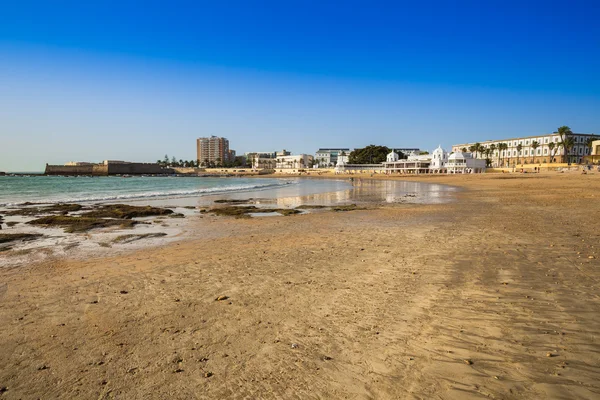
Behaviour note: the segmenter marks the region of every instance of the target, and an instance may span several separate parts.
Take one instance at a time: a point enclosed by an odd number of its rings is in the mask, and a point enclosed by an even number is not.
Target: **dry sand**
[[[465,187],[455,203],[436,205],[394,205],[372,210],[242,220],[215,218],[196,231],[197,238],[107,258],[79,260],[57,259],[34,265],[0,269],[0,399],[58,398],[189,399],[257,398],[448,399],[480,398],[513,399],[600,399],[600,174],[524,174],[420,178]]]

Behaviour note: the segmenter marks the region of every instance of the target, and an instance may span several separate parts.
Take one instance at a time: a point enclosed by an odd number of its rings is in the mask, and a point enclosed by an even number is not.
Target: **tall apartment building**
[[[232,154],[229,149],[229,141],[225,138],[213,136],[209,137],[197,138],[197,159],[202,163],[212,162],[213,163],[222,163],[232,161],[230,158]]]
[[[479,142],[485,149],[492,148],[489,158],[492,167],[512,167],[517,165],[538,163],[563,162],[564,149],[557,144],[561,141],[558,133],[552,133],[550,134],[521,137],[499,140],[491,140]],[[590,139],[599,135],[573,133],[574,144],[568,153],[565,158],[566,162],[575,163],[582,163],[583,157],[590,154]],[[466,143],[462,144],[457,144],[452,146],[452,152],[467,151],[474,143]],[[482,159],[488,158],[486,154],[478,152],[474,154],[474,157]],[[501,150],[497,147],[500,143],[504,143],[508,146],[506,150]]]

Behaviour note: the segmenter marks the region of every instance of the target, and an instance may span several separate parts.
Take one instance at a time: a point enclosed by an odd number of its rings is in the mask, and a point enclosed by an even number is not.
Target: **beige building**
[[[584,162],[587,163],[600,164],[600,140],[596,140],[591,142],[591,150],[590,155],[584,157]]]
[[[561,139],[559,133],[552,133],[550,134],[514,138],[499,140],[491,140],[479,142],[485,149],[493,149],[489,155],[490,162],[492,167],[511,167],[517,165],[538,163],[559,162],[563,162],[563,156],[564,152],[562,147],[558,145]],[[590,145],[591,139],[599,136],[591,134],[583,134],[573,133],[574,144],[568,153],[566,158],[566,162],[575,163],[582,163],[584,157],[590,154]],[[465,143],[463,144],[457,144],[452,146],[452,152],[468,152],[470,147],[476,143]],[[485,153],[478,152],[473,154],[474,158],[483,159],[489,158]],[[506,143],[507,149],[502,151],[497,147],[502,143]]]
[[[201,164],[213,163],[218,164],[230,161],[231,153],[229,147],[229,141],[225,138],[213,136],[209,137],[197,138],[197,158]]]

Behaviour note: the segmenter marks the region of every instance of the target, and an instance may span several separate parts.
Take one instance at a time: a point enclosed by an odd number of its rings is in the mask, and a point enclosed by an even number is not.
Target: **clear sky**
[[[195,138],[209,135],[225,136],[237,152],[282,150],[312,153],[319,147],[359,147],[370,144],[428,149],[471,141],[546,133],[566,124],[579,133],[600,133],[600,7],[599,1],[363,1],[150,1],[16,1],[0,3],[0,171],[41,171],[47,163],[112,159],[153,162],[167,154],[183,159],[195,159]]]

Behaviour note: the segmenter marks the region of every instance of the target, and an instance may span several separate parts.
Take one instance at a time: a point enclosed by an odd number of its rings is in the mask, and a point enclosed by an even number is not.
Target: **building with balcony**
[[[209,137],[197,138],[197,158],[201,164],[205,165],[209,163],[220,164],[232,161],[235,159],[235,153],[233,153],[233,158],[230,158],[232,155],[229,148],[229,142],[226,138],[220,137],[213,136]]]
[[[599,135],[574,133],[573,136],[574,144],[565,157],[563,147],[559,145],[561,140],[559,133],[553,133],[549,134],[514,138],[499,140],[491,140],[479,142],[483,147],[484,151],[472,152],[474,158],[481,159],[489,159],[491,167],[511,167],[524,164],[559,162],[581,163],[584,157],[590,154],[591,144],[594,138],[598,138]],[[462,144],[457,144],[452,146],[452,152],[467,152],[476,143],[466,143]],[[508,148],[504,149],[499,148],[500,144],[506,144]],[[485,150],[489,149],[489,153]]]

